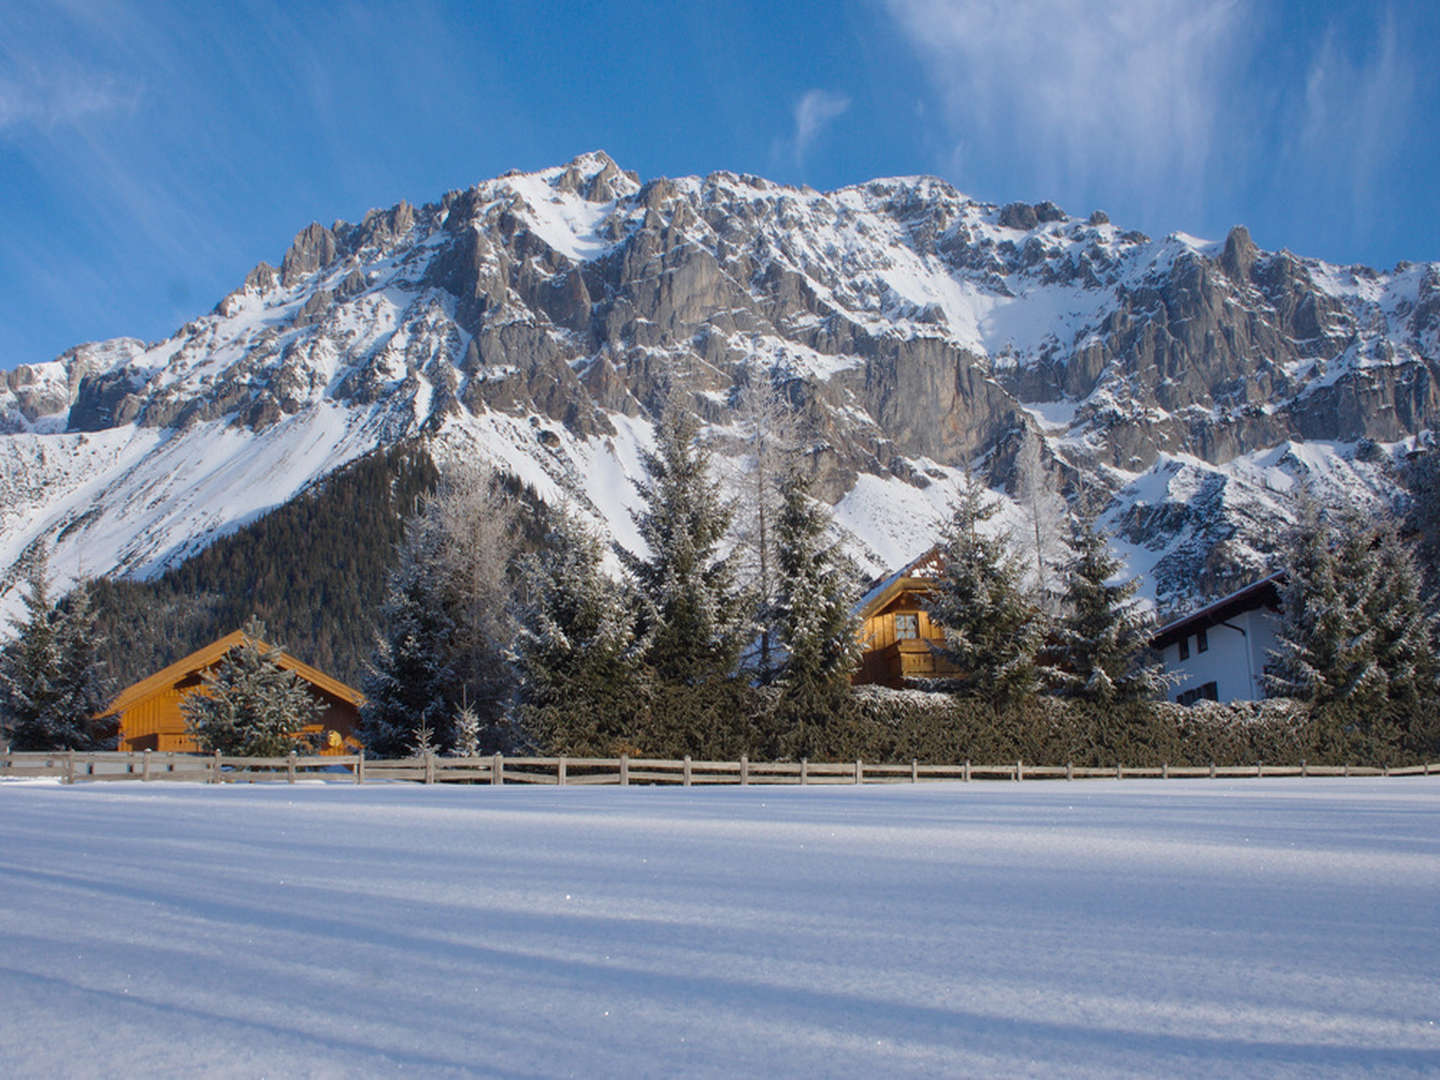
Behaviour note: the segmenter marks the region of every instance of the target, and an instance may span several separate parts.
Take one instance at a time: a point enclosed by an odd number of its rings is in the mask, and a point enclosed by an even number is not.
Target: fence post
[[[66,758],[64,782],[68,784],[73,784],[75,779],[74,766],[74,749],[66,751]]]
[[[355,770],[355,784],[363,784],[365,777],[365,749],[363,746],[359,748]]]
[[[622,753],[620,758],[619,773],[619,782],[621,786],[628,786],[629,782],[629,762],[628,753]]]
[[[1348,762],[1344,764],[1343,771],[1343,776],[1347,778],[1351,776],[1350,769],[1350,765]]]
[[[288,755],[287,760],[287,782],[294,785],[296,778],[296,759],[297,755],[296,751],[291,750]]]
[[[971,778],[971,762],[967,759],[964,763],[962,775],[963,782],[970,782]]]
[[[858,785],[863,783],[863,764],[862,760],[857,758],[855,763],[854,778],[853,782]]]
[[[912,758],[911,767],[911,783],[918,783],[918,759]]]
[[[799,783],[802,785],[808,785],[808,758],[803,756],[800,762]]]
[[[433,784],[435,780],[434,757],[433,751],[426,750],[424,755],[423,766],[423,782],[428,785]]]
[[[1255,775],[1258,777],[1263,777],[1263,767],[1261,763],[1257,761],[1256,767],[1256,771]]]
[[[1124,779],[1123,769],[1123,765],[1117,762],[1116,769],[1116,779]]]
[[[497,751],[494,755],[492,763],[492,768],[491,785],[503,785],[503,754]]]
[[[151,779],[150,770],[150,749],[145,749],[142,753],[142,781],[148,781]]]
[[[212,760],[212,783],[217,784],[221,784],[221,751],[215,750]]]
[[[1015,772],[1015,779],[1017,783],[1023,780],[1023,763],[1021,760],[1017,760]]]
[[[1073,781],[1073,762],[1067,761],[1066,768],[1066,781]]]
[[[692,786],[692,756],[688,754],[683,757],[683,776],[682,780],[683,786],[687,787]]]
[[[558,760],[557,773],[557,786],[565,786],[567,778],[567,761],[565,755],[561,755]]]
[[[1300,766],[1300,773],[1302,777],[1307,777],[1308,775],[1307,763],[1305,759],[1301,759]]]
[[[742,754],[739,761],[740,779],[740,784],[744,786],[749,784],[749,767],[748,756]]]
[[[1212,761],[1209,765],[1209,778],[1214,779],[1216,776],[1216,764]]]
[[[1168,769],[1168,762],[1164,762],[1162,765],[1162,780],[1168,780],[1169,776]]]

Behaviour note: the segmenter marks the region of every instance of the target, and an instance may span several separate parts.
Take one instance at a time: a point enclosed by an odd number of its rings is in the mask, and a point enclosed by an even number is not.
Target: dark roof
[[[1279,609],[1279,587],[1284,581],[1286,575],[1281,571],[1272,574],[1219,599],[1196,611],[1173,621],[1160,628],[1151,638],[1151,646],[1159,649],[1197,630],[1218,624],[1243,612],[1262,608]]]

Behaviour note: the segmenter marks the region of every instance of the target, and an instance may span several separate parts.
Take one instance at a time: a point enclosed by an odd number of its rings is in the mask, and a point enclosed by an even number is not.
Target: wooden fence
[[[0,754],[0,778],[57,777],[68,783],[79,781],[188,781],[217,783],[286,781],[309,778],[361,783],[378,781],[461,782],[494,784],[603,785],[657,784],[694,785],[790,785],[912,783],[927,781],[1005,780],[1010,781],[1150,778],[1169,779],[1192,778],[1440,775],[1440,763],[1398,767],[1290,765],[1202,766],[1132,766],[1082,767],[1071,764],[1043,766],[1024,763],[940,765],[851,762],[766,762],[677,759],[558,757],[445,757],[434,755],[403,759],[367,759],[365,755],[246,757],[141,751],[137,752],[15,752]]]

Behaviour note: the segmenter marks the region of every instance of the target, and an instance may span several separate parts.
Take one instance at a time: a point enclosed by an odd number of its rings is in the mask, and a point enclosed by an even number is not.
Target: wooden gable
[[[926,601],[943,569],[939,548],[932,548],[894,574],[876,584],[862,600],[857,612],[861,619],[860,637],[863,649],[860,666],[852,681],[856,684],[877,684],[901,688],[907,679],[941,676],[950,672],[950,668],[934,654],[928,642],[943,639],[943,632],[930,621]]]
[[[199,749],[188,732],[180,706],[185,697],[201,690],[203,673],[217,665],[229,651],[246,639],[243,631],[237,631],[179,660],[151,676],[119,692],[101,716],[117,724],[120,750],[144,750],[193,752]],[[355,735],[363,696],[356,690],[282,651],[276,659],[281,667],[301,677],[325,709],[318,722],[306,726],[298,735],[307,736],[320,753],[344,753],[359,745]]]

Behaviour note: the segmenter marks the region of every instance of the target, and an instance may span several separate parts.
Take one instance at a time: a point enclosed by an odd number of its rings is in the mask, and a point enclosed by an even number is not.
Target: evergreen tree
[[[203,689],[184,698],[180,704],[188,729],[202,750],[247,757],[270,757],[284,755],[296,748],[296,734],[305,726],[318,720],[325,708],[299,676],[281,667],[278,661],[282,648],[264,644],[265,626],[252,618],[245,626],[243,640],[228,651],[215,667],[202,673]]]
[[[1374,647],[1377,666],[1384,675],[1387,704],[1393,715],[1408,722],[1433,725],[1440,708],[1440,664],[1437,660],[1436,617],[1425,610],[1420,573],[1414,556],[1401,540],[1394,518],[1383,516],[1373,522],[1370,530],[1373,538],[1369,553],[1375,567],[1375,586],[1363,611],[1375,631]]]
[[[979,527],[997,513],[997,504],[978,480],[968,474],[942,537],[941,554],[944,567],[928,605],[931,621],[943,631],[943,641],[931,647],[959,673],[941,683],[958,696],[978,698],[1000,707],[1019,705],[1033,697],[1039,689],[1042,671],[1036,658],[1046,632],[1040,611],[1023,588],[1025,564],[1013,551],[1008,534],[984,535]]]
[[[367,699],[361,715],[361,732],[368,748],[379,755],[406,754],[423,726],[438,747],[454,747],[456,719],[467,703],[477,712],[482,728],[481,741],[498,750],[510,744],[505,722],[511,695],[511,675],[503,650],[510,639],[507,570],[514,544],[514,520],[508,499],[488,471],[456,466],[443,473],[436,489],[410,521],[380,616],[380,637],[361,687]]]
[[[29,554],[24,618],[11,620],[17,635],[0,649],[0,726],[5,740],[15,750],[88,750],[100,747],[95,717],[109,700],[109,687],[96,654],[103,641],[95,626],[88,584],[80,583],[61,605],[51,602],[48,583],[48,551],[42,546]]]
[[[830,515],[809,495],[808,482],[793,467],[781,484],[783,501],[776,524],[778,575],[774,612],[785,660],[779,680],[782,721],[790,728],[791,751],[801,755],[812,752],[820,733],[807,728],[823,727],[844,709],[852,676],[860,658],[859,620],[854,611],[854,568],[837,543],[826,541]]]
[[[1054,645],[1047,650],[1052,679],[1060,695],[1102,704],[1125,703],[1155,699],[1169,684],[1162,665],[1148,656],[1149,620],[1141,613],[1133,598],[1139,587],[1138,577],[1119,584],[1109,584],[1123,564],[1111,553],[1105,539],[1087,522],[1077,522],[1073,530],[1071,545],[1076,554],[1068,569],[1061,618],[1052,633]]]
[[[1405,522],[1407,531],[1414,538],[1415,552],[1422,575],[1422,594],[1431,613],[1440,613],[1440,446],[1432,444],[1426,449],[1415,455],[1401,472],[1401,479],[1410,493]]]
[[[709,474],[709,456],[697,442],[698,424],[693,417],[672,404],[656,424],[656,448],[641,457],[648,476],[636,485],[646,506],[632,515],[649,552],[645,558],[621,550],[621,560],[635,577],[644,602],[642,630],[650,636],[648,662],[661,679],[692,685],[731,674],[750,628],[746,598],[737,588],[732,560],[718,553],[731,521],[731,512]]]
[[[1383,677],[1375,662],[1375,631],[1364,612],[1375,586],[1374,565],[1369,556],[1365,530],[1355,512],[1323,518],[1319,506],[1307,492],[1297,503],[1297,524],[1286,536],[1286,581],[1281,591],[1282,626],[1265,675],[1268,694],[1296,698],[1321,706],[1344,701],[1361,708],[1378,705],[1384,700]]]
[[[628,588],[607,576],[602,567],[604,549],[599,539],[570,514],[560,514],[542,551],[521,559],[522,602],[518,604],[515,654],[523,726],[548,753],[609,755],[635,736],[638,718],[646,704],[646,678],[642,663],[646,643],[636,635],[636,599]]]
[[[477,711],[466,701],[454,720],[454,741],[450,752],[459,757],[472,757],[478,755],[481,732],[481,723]]]
[[[414,536],[421,530],[417,524],[402,550],[398,567],[392,572],[389,591],[378,615],[382,629],[361,687],[365,700],[360,714],[359,733],[369,753],[384,757],[408,755],[417,732],[424,729],[427,741],[450,707],[446,694],[456,683],[455,672],[447,661],[455,634],[453,617],[436,599],[432,570]]]
[[[1425,613],[1420,593],[1420,576],[1411,553],[1403,546],[1393,519],[1365,515],[1350,507],[1325,517],[1308,495],[1300,502],[1298,523],[1288,538],[1287,582],[1282,592],[1283,621],[1278,646],[1267,669],[1267,687],[1272,695],[1300,698],[1320,707],[1341,706],[1362,725],[1396,721],[1411,727],[1430,722],[1440,702],[1435,651],[1435,622]]]

